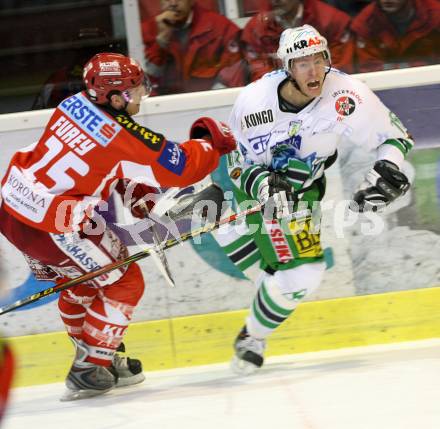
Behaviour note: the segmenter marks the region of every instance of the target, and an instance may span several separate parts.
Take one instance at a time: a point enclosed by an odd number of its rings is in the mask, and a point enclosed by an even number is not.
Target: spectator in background
[[[276,55],[280,35],[284,29],[309,24],[313,26],[327,38],[332,55],[332,66],[347,72],[352,72],[352,60],[354,49],[354,45],[349,31],[350,17],[346,14],[320,0],[271,0],[269,10],[263,11],[251,18],[243,30],[242,39],[246,60],[248,64],[248,80],[253,81],[259,78],[264,74],[279,67]]]
[[[72,55],[67,65],[52,73],[42,87],[33,104],[32,109],[39,109],[54,108],[67,97],[85,89],[82,76],[84,64],[94,55],[99,52],[113,52],[122,53],[119,44],[113,42],[109,43],[109,37],[107,33],[98,28],[81,28],[78,33],[75,40],[73,49],[68,52]]]
[[[360,13],[361,10],[373,0],[324,0],[329,4],[353,17]]]
[[[145,45],[146,71],[153,85],[153,94],[158,95],[207,90],[219,87],[239,86],[244,84],[243,79],[237,79],[237,74],[233,72],[231,66],[239,63],[241,56],[239,45],[239,39],[240,31],[239,27],[225,17],[215,12],[206,10],[193,0],[161,0],[161,13],[149,19],[142,23],[143,38]]]
[[[351,28],[356,39],[356,54],[359,71],[364,72],[383,70],[440,63],[440,2],[436,0],[376,0],[368,6],[353,20]]]

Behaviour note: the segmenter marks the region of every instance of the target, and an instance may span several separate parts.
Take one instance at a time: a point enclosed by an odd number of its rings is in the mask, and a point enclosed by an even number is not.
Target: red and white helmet
[[[85,84],[87,93],[93,102],[100,104],[105,104],[109,102],[108,95],[111,92],[118,91],[125,95],[127,101],[129,101],[127,91],[142,84],[146,85],[148,95],[151,90],[151,86],[141,67],[137,61],[129,57],[116,53],[99,53],[92,57],[84,67],[83,74],[83,80]]]
[[[327,61],[331,62],[330,52],[328,48],[327,40],[313,27],[309,25],[303,25],[302,27],[290,28],[283,31],[280,37],[279,46],[277,53],[278,58],[282,61],[283,66],[286,71],[289,71],[291,60],[323,52]]]

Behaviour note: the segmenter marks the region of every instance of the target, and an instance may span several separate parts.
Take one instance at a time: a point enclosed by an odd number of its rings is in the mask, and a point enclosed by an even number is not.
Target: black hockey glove
[[[268,219],[279,219],[287,217],[293,213],[293,208],[296,201],[292,190],[292,186],[277,173],[272,172],[259,184],[258,195],[258,199],[260,204],[264,205],[263,216]]]
[[[407,192],[410,187],[410,184],[405,174],[400,171],[396,165],[388,161],[382,160],[378,160],[375,164],[372,170],[369,171],[360,189],[354,194],[353,199],[349,206],[352,211],[361,212],[371,211],[376,212],[382,210],[390,203]]]

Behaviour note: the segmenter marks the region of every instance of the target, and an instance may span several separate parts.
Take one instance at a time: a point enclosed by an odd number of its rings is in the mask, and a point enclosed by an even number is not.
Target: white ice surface
[[[148,373],[146,382],[141,385],[116,390],[98,398],[61,404],[58,399],[65,388],[60,384],[14,389],[3,429],[135,429],[279,429],[440,429],[440,339],[394,345],[366,347],[329,352],[312,353],[268,359],[262,370],[256,375],[244,378],[233,375],[226,364]]]

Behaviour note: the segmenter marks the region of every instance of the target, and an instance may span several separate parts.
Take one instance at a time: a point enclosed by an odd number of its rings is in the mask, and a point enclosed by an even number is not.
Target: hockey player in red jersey
[[[92,219],[93,208],[107,199],[120,181],[128,179],[154,187],[183,187],[201,180],[217,167],[220,156],[235,149],[235,140],[226,126],[210,118],[199,118],[191,127],[189,140],[177,145],[162,135],[137,123],[131,116],[139,112],[142,97],[149,96],[149,85],[139,64],[134,60],[121,54],[103,53],[94,56],[85,66],[83,76],[87,91],[78,93],[62,101],[55,110],[38,142],[19,151],[14,155],[2,181],[2,204],[0,208],[0,230],[13,245],[22,251],[32,270],[38,279],[51,280],[75,277],[126,257],[127,249],[118,237],[106,226],[100,229]],[[116,352],[122,348],[122,340],[135,308],[143,293],[144,283],[140,269],[135,263],[60,293],[59,301],[60,315],[76,348],[76,355],[66,380],[67,391],[64,400],[70,400],[102,394],[117,386],[134,384],[144,380],[140,360],[120,357]]]

